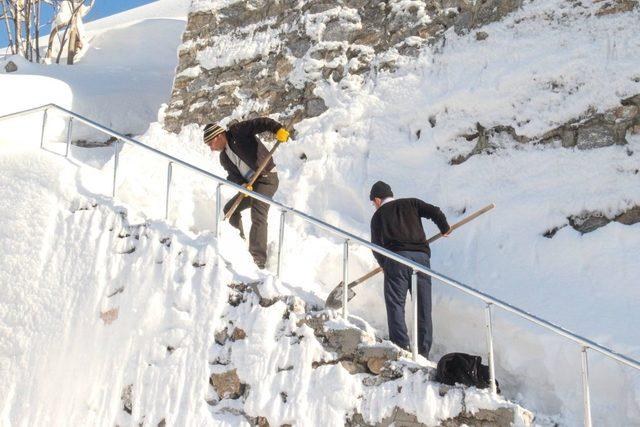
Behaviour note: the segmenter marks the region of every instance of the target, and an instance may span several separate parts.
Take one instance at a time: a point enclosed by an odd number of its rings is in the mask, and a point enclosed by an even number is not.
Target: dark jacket
[[[231,125],[226,132],[229,148],[245,163],[253,170],[256,171],[268,155],[269,151],[264,145],[255,135],[268,131],[275,133],[283,126],[276,121],[269,118],[257,118],[241,122]],[[220,154],[220,162],[228,174],[227,179],[238,184],[242,184],[247,182],[238,169],[223,150]],[[265,167],[264,172],[270,172],[276,166],[271,158]]]
[[[416,251],[423,252],[430,256],[430,250],[422,223],[420,218],[427,218],[435,222],[441,233],[447,232],[450,228],[445,216],[439,208],[416,198],[406,198],[387,202],[374,213],[371,220],[371,242],[394,252],[403,251]],[[375,252],[373,254],[381,267],[386,257]]]

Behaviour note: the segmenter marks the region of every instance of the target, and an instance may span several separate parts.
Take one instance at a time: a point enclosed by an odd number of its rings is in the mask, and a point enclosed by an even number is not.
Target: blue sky
[[[148,3],[152,3],[155,0],[96,0],[95,5],[91,12],[84,21],[89,22],[103,17],[112,15],[122,11],[134,8]],[[7,46],[7,36],[5,27],[3,24],[0,28],[0,46]],[[47,16],[43,16],[43,22],[48,22],[51,18],[52,10],[48,7],[43,7],[43,14],[47,12]],[[50,30],[49,26],[45,26],[42,30],[43,34],[48,34]]]

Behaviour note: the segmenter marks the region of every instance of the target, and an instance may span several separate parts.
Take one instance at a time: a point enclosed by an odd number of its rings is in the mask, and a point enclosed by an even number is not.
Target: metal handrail
[[[103,126],[78,114],[54,104],[48,104],[42,106],[14,113],[0,117],[0,121],[34,113],[44,111],[42,140],[44,140],[44,130],[46,123],[46,110],[55,109],[74,119],[94,128],[119,140],[140,147],[169,161],[167,179],[167,192],[165,213],[168,213],[169,193],[173,165],[176,164],[203,175],[218,182],[216,198],[216,235],[219,235],[221,218],[220,211],[220,192],[222,185],[226,185],[246,195],[275,207],[281,211],[278,257],[278,274],[280,272],[285,214],[289,213],[344,239],[343,272],[343,281],[347,283],[347,268],[349,244],[355,242],[375,252],[411,268],[414,272],[411,283],[415,286],[415,273],[419,272],[434,278],[484,302],[486,313],[487,341],[492,390],[496,392],[491,307],[496,306],[549,330],[580,345],[585,405],[585,425],[591,425],[590,404],[588,378],[587,350],[591,349],[605,356],[640,371],[640,362],[601,345],[592,340],[576,334],[541,318],[453,279],[339,228],[258,193],[248,190],[244,187],[229,181],[210,172]],[[115,152],[114,182],[113,193],[115,197],[115,178],[117,171],[118,149],[114,142]],[[413,352],[415,357],[417,349],[416,331],[413,332]],[[412,297],[414,308],[418,305],[415,289]],[[71,132],[67,134],[67,156],[71,138]],[[343,316],[347,315],[347,303],[343,301]],[[345,298],[349,286],[343,286]]]

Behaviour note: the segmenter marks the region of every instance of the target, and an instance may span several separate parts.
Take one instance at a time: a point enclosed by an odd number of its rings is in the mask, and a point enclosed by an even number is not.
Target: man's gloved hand
[[[241,185],[247,189],[247,190],[252,191],[253,191],[253,186],[248,183],[243,184]]]
[[[276,139],[280,142],[286,142],[289,138],[289,132],[284,128],[280,128],[276,133]]]

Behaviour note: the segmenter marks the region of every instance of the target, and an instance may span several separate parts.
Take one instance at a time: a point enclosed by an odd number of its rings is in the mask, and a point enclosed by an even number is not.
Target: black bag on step
[[[488,366],[481,364],[482,359],[480,356],[476,356],[463,353],[450,353],[443,356],[437,364],[436,380],[444,384],[453,385],[457,383],[478,388],[486,388],[490,387],[490,378]],[[500,393],[497,381],[496,380],[497,391]]]

